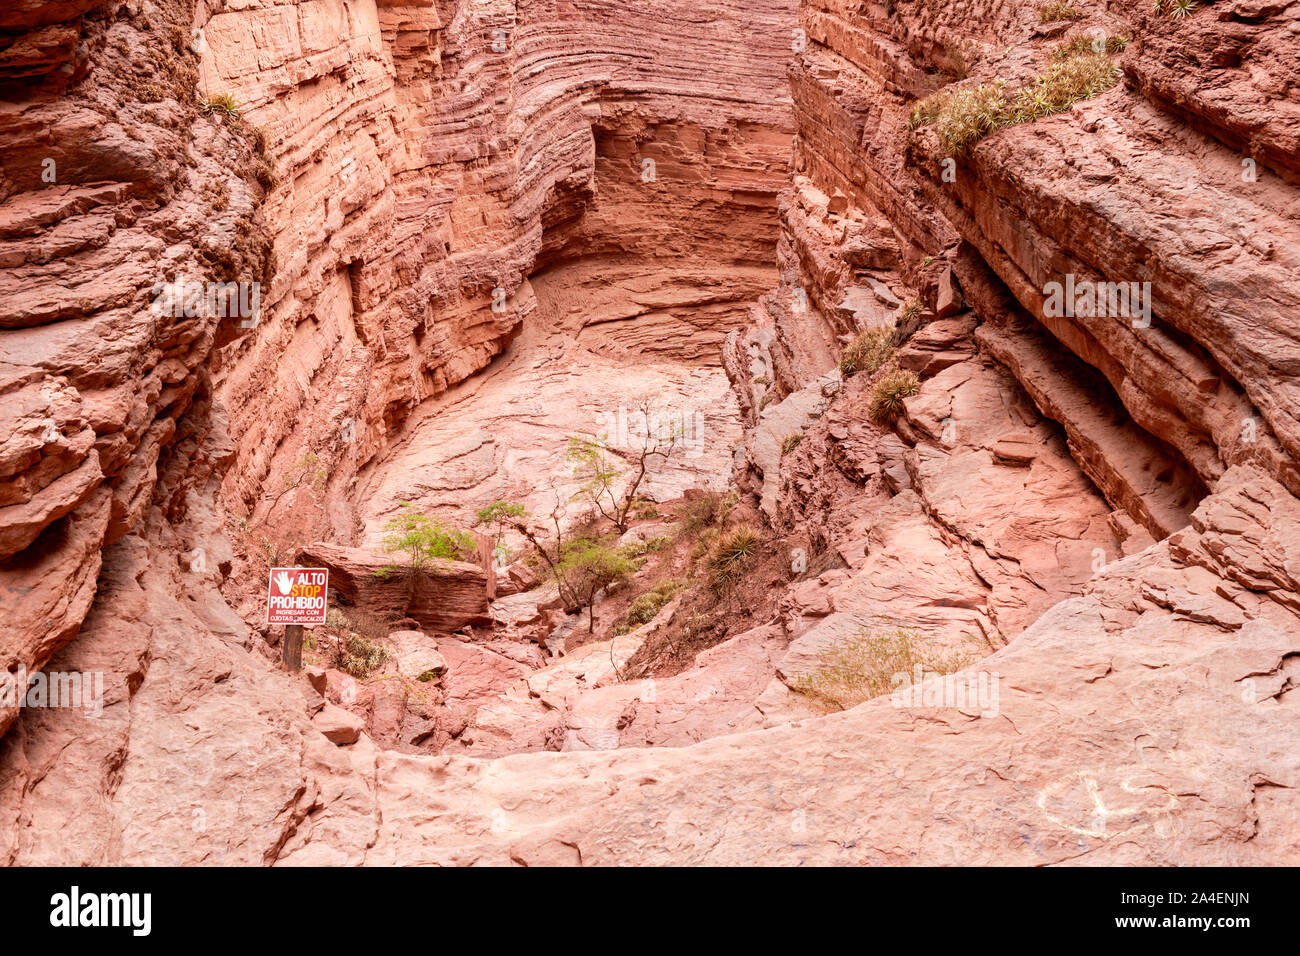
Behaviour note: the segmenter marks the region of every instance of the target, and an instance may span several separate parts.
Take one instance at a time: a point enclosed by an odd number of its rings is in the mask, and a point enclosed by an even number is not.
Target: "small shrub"
[[[741,524],[720,534],[709,553],[707,563],[715,584],[724,584],[737,577],[758,552],[760,544],[760,534],[750,525]]]
[[[687,501],[680,514],[684,524],[685,533],[695,535],[707,528],[711,528],[723,523],[739,499],[735,494],[724,495],[715,491],[706,491],[700,497]]]
[[[469,560],[477,552],[477,543],[472,535],[449,527],[434,519],[411,511],[409,502],[401,502],[404,511],[384,524],[383,551],[390,553],[402,552],[411,571],[419,571],[432,559]],[[386,579],[395,569],[390,566],[376,571],[376,576]]]
[[[1168,17],[1175,20],[1187,17],[1197,8],[1197,4],[1192,0],[1174,0],[1169,4]]]
[[[509,557],[509,551],[504,542],[506,533],[527,522],[528,514],[522,505],[502,500],[499,500],[477,511],[474,523],[474,527],[486,527],[492,529],[493,556],[502,566]],[[540,562],[540,558],[534,549],[525,559]]]
[[[229,189],[224,183],[214,180],[209,180],[204,183],[201,191],[214,211],[223,211],[229,206]]]
[[[255,157],[253,165],[254,176],[265,191],[269,192],[277,186],[281,181],[269,151],[268,136],[264,127],[258,126],[251,130]]]
[[[933,97],[934,103],[923,103],[914,108],[913,117],[922,116],[926,120],[919,125],[934,124],[944,150],[951,156],[959,156],[985,135],[1006,124],[1007,104],[1004,97],[1004,81],[975,87],[942,92]]]
[[[269,161],[269,139],[265,127],[261,126],[257,126],[252,129],[252,133],[254,149],[258,156]]]
[[[658,517],[659,511],[657,503],[650,499],[646,498],[638,498],[634,504],[632,510],[633,515],[640,520],[649,520]]]
[[[872,388],[869,410],[871,419],[881,425],[891,425],[903,411],[903,400],[919,391],[919,379],[912,371],[901,369],[896,369],[879,379]]]
[[[842,353],[839,367],[843,377],[847,379],[860,372],[872,375],[892,357],[895,345],[895,326],[867,329],[845,347]]]
[[[783,440],[781,448],[781,456],[784,457],[795,449],[802,442],[804,435],[797,433],[792,433]]]
[[[671,536],[667,535],[660,535],[646,541],[637,551],[638,556],[649,553],[655,553],[666,550],[672,546],[673,540]]]
[[[936,94],[918,101],[912,108],[907,125],[909,130],[914,130],[921,127],[931,125],[936,121],[943,103],[943,94]]]
[[[1044,24],[1065,21],[1072,21],[1082,19],[1084,15],[1081,11],[1069,3],[1062,0],[1054,0],[1038,8],[1039,21]]]
[[[660,582],[651,590],[640,596],[630,605],[622,622],[614,628],[615,635],[625,634],[651,621],[672,599],[685,585],[678,579],[669,579]]]
[[[305,452],[284,475],[283,482],[286,490],[301,487],[306,487],[318,494],[327,486],[329,478],[329,472],[326,466],[320,462],[318,456],[311,452]]]
[[[629,548],[618,547],[611,541],[580,536],[563,544],[557,566],[580,591],[586,591],[592,596],[597,591],[634,574],[644,562],[638,562],[635,557],[636,546]],[[583,587],[580,582],[601,582]]]
[[[200,109],[205,115],[218,115],[226,119],[238,120],[241,116],[237,101],[232,93],[212,93],[201,102]]]
[[[618,547],[613,541],[584,536],[571,539],[560,547],[558,558],[554,563],[551,571],[562,593],[566,593],[581,606],[589,609],[589,633],[594,633],[594,605],[597,594],[603,590],[607,593],[632,576],[644,565],[645,559],[634,556],[628,548]]]
[[[1031,121],[1067,110],[1075,103],[1098,95],[1118,82],[1119,72],[1106,52],[1096,52],[1089,46],[1083,50],[1074,48],[1051,64],[1048,69],[1011,99],[1007,98],[1005,81],[1000,80],[977,87],[943,91],[914,105],[908,125],[910,129],[933,124],[944,150],[951,156],[960,156],[991,131],[1004,127]]]
[[[512,522],[526,517],[526,512],[522,505],[501,500],[476,511],[475,526],[483,525],[496,526],[500,532],[510,526]]]
[[[281,182],[280,178],[273,164],[268,160],[259,157],[255,162],[253,168],[254,176],[265,192],[270,192]]]
[[[386,648],[374,641],[369,640],[357,633],[350,633],[339,638],[334,649],[334,666],[357,678],[365,678],[384,664],[390,656]]]
[[[672,544],[672,537],[665,535],[661,535],[644,541],[633,541],[619,548],[625,556],[631,559],[639,559],[648,554],[655,553],[669,548]]]
[[[1055,61],[1066,60],[1076,55],[1082,54],[1106,52],[1112,54],[1117,54],[1125,49],[1129,41],[1128,36],[1114,36],[1106,37],[1101,45],[1102,49],[1097,49],[1099,39],[1088,35],[1080,35],[1058,46],[1052,51],[1051,58]]]
[[[1119,72],[1107,54],[1090,51],[1069,56],[1054,63],[1028,88],[1021,90],[1011,109],[1010,123],[1030,121],[1067,110],[1075,103],[1098,95],[1113,86],[1118,80]]]
[[[948,674],[959,670],[973,662],[975,655],[958,653],[932,654],[916,647],[917,631],[898,627],[883,631],[863,628],[856,637],[823,651],[813,669],[794,678],[791,685],[793,690],[831,709],[844,710],[889,692],[894,688],[894,674],[911,674],[918,663],[925,672]]]

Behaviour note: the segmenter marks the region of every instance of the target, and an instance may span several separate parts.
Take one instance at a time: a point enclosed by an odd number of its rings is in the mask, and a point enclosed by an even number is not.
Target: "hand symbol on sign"
[[[282,571],[273,578],[273,582],[277,587],[282,595],[288,595],[293,587],[293,579],[287,572]]]

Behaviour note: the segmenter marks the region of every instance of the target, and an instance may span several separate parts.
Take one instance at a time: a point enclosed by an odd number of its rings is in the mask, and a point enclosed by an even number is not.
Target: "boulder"
[[[341,746],[356,743],[364,729],[364,720],[341,707],[327,703],[312,719],[313,725],[331,742]]]
[[[947,318],[959,312],[963,307],[963,299],[961,291],[951,269],[945,269],[939,279],[936,294],[934,311],[939,318]]]
[[[539,584],[540,580],[537,574],[523,562],[517,562],[500,571],[497,575],[496,599],[529,591]]]
[[[400,676],[410,679],[419,680],[427,675],[440,678],[448,669],[447,661],[438,650],[437,642],[420,631],[398,631],[388,634],[387,644],[396,670]]]
[[[412,587],[409,570],[399,569],[383,578],[375,574],[394,565],[393,557],[374,550],[316,543],[299,550],[297,561],[300,565],[327,568],[330,574],[329,586],[345,604],[384,620],[408,617],[429,630],[450,633],[463,627],[491,624],[491,617],[488,611],[487,574],[483,568],[466,562],[434,560],[418,572]]]

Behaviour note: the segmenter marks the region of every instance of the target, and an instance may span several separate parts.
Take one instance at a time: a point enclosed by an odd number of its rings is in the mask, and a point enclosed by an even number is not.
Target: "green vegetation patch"
[[[1065,111],[1078,102],[1095,97],[1118,83],[1119,71],[1106,52],[1098,52],[1089,45],[1082,50],[1067,44],[1064,53],[1030,84],[1012,95],[1008,95],[1004,79],[980,86],[943,91],[916,104],[909,119],[909,129],[933,125],[945,152],[951,156],[960,156],[986,135],[1000,128],[1031,121]]]

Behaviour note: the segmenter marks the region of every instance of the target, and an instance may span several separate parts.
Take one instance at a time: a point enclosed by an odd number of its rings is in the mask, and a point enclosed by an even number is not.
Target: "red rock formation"
[[[357,609],[380,620],[396,620],[409,618],[434,631],[450,634],[465,627],[490,624],[487,589],[487,572],[480,566],[466,562],[432,559],[414,575],[384,554],[359,548],[348,548],[316,542],[299,552],[296,561],[300,566],[326,568],[329,572],[329,588],[341,599],[344,606]]]
[[[1300,861],[1295,660],[1300,659],[1300,402],[1295,391],[1298,222],[1297,4],[1222,0],[1176,22],[1125,0],[1076,22],[1042,25],[1032,3],[801,0],[739,3],[285,3],[104,5],[69,0],[0,13],[0,368],[0,572],[9,666],[105,674],[103,713],[6,706],[0,724],[0,861],[8,863],[1292,863]],[[656,623],[548,662],[536,646],[395,633],[386,678],[355,689],[334,670],[291,680],[251,621],[248,541],[231,550],[227,510],[286,541],[360,541],[405,492],[436,508],[471,507],[560,471],[551,436],[575,428],[584,385],[687,387],[662,362],[722,361],[744,426],[741,480],[783,541],[799,544],[772,619],[701,654],[688,671],[640,685],[619,672]],[[947,86],[1029,85],[1064,43],[1090,40],[1126,36],[1116,86],[1059,114],[992,131],[961,156],[948,157],[932,125],[907,128],[915,103]],[[908,629],[925,651],[982,656],[956,676],[996,679],[996,701],[873,700],[827,716],[800,684],[834,650],[879,623]],[[850,337],[895,322],[908,334],[894,361],[921,379],[891,428],[870,420],[875,375],[836,369]],[[1150,282],[1151,323],[1047,311],[1049,283]],[[174,277],[263,283],[260,320],[252,326],[169,308]],[[398,614],[368,555],[329,543],[307,549],[352,601]],[[466,565],[415,616],[442,630],[487,617],[479,568]],[[494,619],[561,632],[535,592],[499,601]],[[528,330],[548,338],[485,376],[455,391]],[[405,681],[436,681],[434,715],[411,708]],[[485,395],[508,408],[457,408]],[[738,428],[726,401],[725,449]]]
[[[0,16],[10,43],[0,74],[7,93],[0,107],[0,237],[3,241],[0,318],[5,442],[0,458],[0,555],[6,580],[0,611],[9,622],[0,654],[8,668],[38,669],[75,635],[93,600],[104,548],[136,528],[151,508],[179,520],[188,506],[186,496],[231,459],[222,417],[212,410],[209,359],[215,346],[244,332],[235,321],[198,314],[177,296],[176,279],[262,281],[272,269],[253,169],[255,146],[237,128],[201,114],[193,105],[197,58],[191,51],[188,6],[165,3],[149,16],[87,2],[20,6]],[[0,730],[10,724],[17,708],[0,707]]]
[[[431,769],[427,759],[382,752],[374,762],[380,827],[358,809],[351,821],[353,861],[502,864],[663,862],[715,864],[1024,864],[1273,864],[1297,860],[1295,787],[1300,769],[1293,751],[1276,743],[1293,737],[1298,725],[1287,696],[1297,645],[1293,614],[1271,596],[1279,581],[1270,573],[1268,591],[1254,590],[1260,579],[1220,600],[1206,590],[1203,572],[1220,581],[1275,562],[1286,539],[1265,529],[1294,521],[1295,498],[1254,468],[1235,468],[1224,479],[1231,490],[1205,501],[1191,529],[1101,573],[1083,596],[1061,603],[983,666],[1001,675],[996,719],[944,707],[900,708],[887,696],[842,714],[759,732],[715,738],[690,747],[527,754],[489,761],[444,756]],[[293,844],[288,861],[334,860],[329,847]],[[439,813],[410,797],[423,792]]]
[[[746,304],[771,285],[776,226],[771,200],[784,183],[791,139],[783,69],[789,54],[795,0],[656,4],[649,9],[612,0],[576,9],[566,3],[538,2],[505,9],[472,3],[427,5],[255,4],[199,19],[206,41],[200,87],[234,92],[266,133],[284,182],[267,197],[280,267],[256,333],[216,356],[219,393],[232,409],[239,465],[228,473],[225,500],[235,513],[266,517],[263,489],[275,489],[306,452],[327,468],[334,500],[316,532],[351,536],[350,481],[390,441],[412,407],[482,369],[538,310],[559,313],[562,331],[592,345],[715,362],[723,332],[744,322]]]
[[[253,677],[227,682],[230,657],[267,649],[216,593],[235,563],[213,492],[224,474],[223,501],[258,520],[297,525],[298,542],[324,531],[352,535],[349,484],[416,403],[479,370],[507,345],[535,304],[530,272],[585,269],[592,282],[640,283],[640,304],[605,303],[583,324],[626,318],[646,330],[646,347],[701,358],[771,280],[772,198],[784,179],[789,127],[782,74],[794,1],[643,9],[542,3],[506,10],[474,4],[254,3],[232,8],[170,0],[148,4],[22,4],[0,16],[0,223],[5,442],[0,451],[0,607],[13,626],[0,649],[11,671],[92,664],[108,671],[107,721],[88,734],[63,712],[30,713],[4,742],[0,860],[54,859],[57,833],[72,834],[71,861],[150,861],[171,847],[188,859],[269,860],[322,791],[301,760],[320,749],[300,720],[291,721],[305,750],[267,754],[283,774],[265,787],[261,829],[190,844],[185,792],[199,802],[212,776],[187,772],[192,732],[171,724],[164,700],[186,698],[205,709],[213,676],[221,686],[211,715],[236,741],[266,737],[252,728],[293,698]],[[225,320],[186,308],[187,282],[260,283],[260,313]],[[52,782],[70,771],[43,759],[71,741],[100,775],[84,786]],[[175,782],[175,806],[144,808],[155,774]],[[265,768],[230,765],[221,747],[206,749],[211,770],[231,779]],[[325,515],[310,514],[301,493],[325,471]],[[660,164],[652,180],[628,162],[633,145]],[[754,43],[730,43],[740,20],[755,24]],[[234,668],[246,677],[262,666],[250,659]],[[245,693],[259,699],[226,719]],[[0,709],[1,732],[20,708]]]

